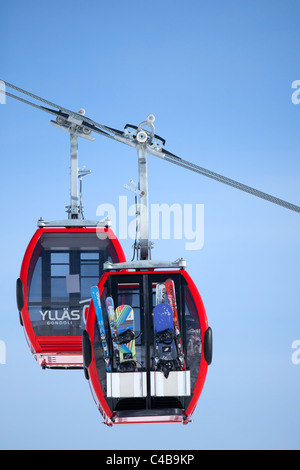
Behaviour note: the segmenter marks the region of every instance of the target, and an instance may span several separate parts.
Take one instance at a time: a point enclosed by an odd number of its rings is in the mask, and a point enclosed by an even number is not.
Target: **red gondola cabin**
[[[44,368],[83,368],[82,347],[82,332],[85,327],[85,318],[86,310],[90,303],[91,295],[90,288],[101,276],[103,272],[103,263],[109,260],[116,262],[125,261],[125,256],[118,240],[110,228],[90,228],[84,227],[62,228],[52,228],[44,227],[38,229],[29,244],[24,257],[21,269],[20,277],[17,281],[17,301],[21,323],[24,327],[26,337],[31,351],[38,363]]]
[[[208,367],[212,358],[212,333],[209,327],[204,306],[197,288],[189,275],[184,269],[174,270],[165,270],[143,269],[143,270],[111,272],[104,273],[98,285],[106,333],[111,357],[114,358],[113,344],[105,302],[108,297],[113,298],[114,306],[127,305],[131,306],[134,312],[134,326],[136,365],[134,370],[122,370],[112,358],[112,370],[107,373],[101,342],[95,308],[92,301],[88,311],[86,327],[83,336],[83,349],[85,374],[90,383],[96,403],[107,425],[133,423],[188,422],[195,408],[205,382]],[[178,366],[171,367],[167,379],[163,371],[155,368],[155,332],[153,311],[157,303],[156,286],[170,280],[174,280],[179,326],[185,363],[184,371]]]

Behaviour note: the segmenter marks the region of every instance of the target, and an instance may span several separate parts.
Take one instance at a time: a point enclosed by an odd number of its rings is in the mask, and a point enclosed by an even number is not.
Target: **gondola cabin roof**
[[[24,327],[26,337],[31,351],[38,363],[44,368],[82,368],[83,364],[82,353],[82,332],[85,327],[85,314],[91,298],[90,291],[91,285],[97,281],[102,274],[104,262],[113,260],[117,262],[126,260],[123,250],[117,238],[110,228],[90,227],[76,227],[60,228],[40,227],[35,233],[30,242],[25,253],[19,278],[17,282],[17,300],[21,323]]]
[[[202,391],[211,359],[211,330],[208,325],[205,309],[200,295],[194,283],[186,270],[144,270],[113,272],[104,273],[98,285],[106,336],[110,357],[110,370],[108,370],[105,363],[94,300],[92,301],[88,311],[86,327],[83,336],[83,347],[85,376],[89,380],[96,403],[107,425],[134,423],[165,423],[175,422],[188,423]],[[160,366],[155,365],[156,350],[160,347],[157,337],[157,324],[154,316],[156,305],[159,301],[157,295],[157,286],[166,286],[172,281],[174,286],[179,329],[185,366],[179,364],[177,351],[167,375]],[[133,367],[129,365],[122,351],[124,346],[114,337],[109,318],[107,299],[114,304],[117,333],[121,327],[119,312],[131,308],[133,312],[134,334],[134,358]],[[164,305],[171,303],[166,294],[163,301]],[[163,347],[168,348],[168,342]],[[119,350],[116,354],[117,343]]]

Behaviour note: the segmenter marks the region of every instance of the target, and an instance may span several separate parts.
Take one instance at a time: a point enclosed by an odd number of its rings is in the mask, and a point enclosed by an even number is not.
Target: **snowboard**
[[[119,350],[118,345],[116,317],[115,313],[114,304],[112,297],[107,297],[106,300],[106,307],[109,321],[112,340],[113,348],[113,352],[115,360],[116,367],[118,367],[119,363]]]
[[[97,286],[92,286],[91,288],[91,292],[94,305],[96,314],[97,322],[99,327],[100,337],[102,345],[104,357],[107,372],[111,372],[112,371],[111,362],[107,341],[105,328],[104,323],[100,297],[99,290]]]
[[[173,312],[171,306],[166,303],[160,303],[154,309],[154,325],[155,335],[154,339],[155,345],[154,368],[156,370],[162,370],[166,379],[168,377],[170,372],[173,368],[177,369],[177,354],[175,342],[175,335],[173,321]]]
[[[177,351],[178,360],[180,364],[180,368],[183,370],[186,370],[186,365],[184,356],[182,343],[179,325],[177,306],[174,281],[171,279],[167,279],[165,284],[168,300],[173,312],[173,321],[175,336],[175,340]]]
[[[115,311],[116,318],[117,338],[118,348],[119,352],[119,356],[120,370],[125,371],[131,372],[137,370],[136,351],[135,344],[134,312],[131,306],[126,305],[122,305],[117,307]]]

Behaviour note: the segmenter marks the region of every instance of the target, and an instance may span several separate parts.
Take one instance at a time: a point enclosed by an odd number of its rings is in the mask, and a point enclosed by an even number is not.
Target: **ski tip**
[[[106,306],[108,307],[112,307],[110,306],[114,307],[114,302],[112,298],[113,297],[107,297],[105,303],[106,301]]]
[[[116,308],[116,311],[121,312],[128,312],[133,311],[133,308],[131,306],[127,305],[123,304],[125,305],[121,305]]]

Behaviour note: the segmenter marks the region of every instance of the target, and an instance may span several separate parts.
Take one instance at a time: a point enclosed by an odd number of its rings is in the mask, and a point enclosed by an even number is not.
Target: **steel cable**
[[[249,186],[206,169],[190,162],[182,159],[163,149],[159,151],[154,150],[148,145],[148,153],[149,153],[181,167],[202,175],[250,194],[295,212],[300,213],[300,207]],[[85,125],[93,131],[111,139],[118,141],[131,146],[136,147],[137,143],[129,139],[120,131],[100,124],[92,120],[49,101],[7,82],[3,82],[6,86],[37,100],[52,107],[57,108],[59,111],[52,110],[36,104],[2,90],[0,91],[8,96],[39,109],[57,115],[61,114],[62,112],[81,119]]]
[[[295,212],[300,213],[300,207],[278,198],[236,181],[201,167],[197,165],[179,158],[166,155],[163,159],[167,161],[189,170],[210,178],[250,194],[278,205]]]

